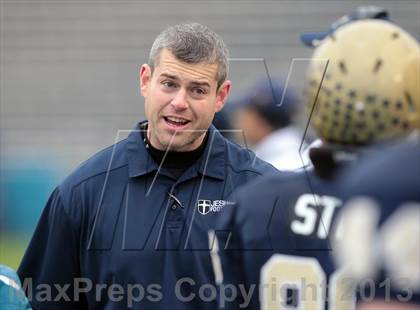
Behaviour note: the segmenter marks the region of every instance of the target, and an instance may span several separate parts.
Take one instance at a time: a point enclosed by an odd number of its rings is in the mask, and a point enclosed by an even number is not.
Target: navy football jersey
[[[218,266],[216,257],[220,257],[220,268],[215,267],[216,277],[222,284],[219,306],[223,308],[276,309],[327,309],[353,309],[353,292],[344,291],[344,281],[332,262],[330,240],[333,234],[331,228],[336,214],[342,205],[342,201],[338,195],[339,189],[335,179],[320,178],[313,170],[302,172],[275,175],[258,180],[238,190],[232,200],[236,201],[236,205],[224,211],[219,229],[213,249],[214,265]]]
[[[369,301],[375,298],[385,301],[394,301],[416,303],[420,303],[420,143],[408,143],[382,150],[380,155],[359,162],[358,166],[347,173],[343,180],[343,196],[346,202],[341,217],[343,234],[334,252],[339,264],[348,266],[348,275],[354,278],[358,284],[358,300],[363,301]]]

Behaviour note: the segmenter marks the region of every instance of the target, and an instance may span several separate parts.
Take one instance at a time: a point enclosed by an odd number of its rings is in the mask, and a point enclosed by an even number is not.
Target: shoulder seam
[[[90,179],[107,172],[122,168],[122,167],[127,166],[128,166],[128,162],[123,164],[119,166],[111,168],[113,169],[108,169],[109,167],[109,163],[106,168],[106,169],[96,173],[92,175],[87,176],[77,182],[73,184],[70,184],[71,188],[72,189],[78,186],[82,183]],[[75,172],[79,169],[85,164],[92,159],[102,154],[111,149],[112,151],[110,158],[111,162],[114,155],[114,151],[118,144],[120,144],[124,142],[127,138],[126,138],[122,140],[101,150],[85,161],[77,167],[74,171]],[[61,183],[61,184],[65,183],[65,180]]]
[[[71,186],[71,190],[72,189],[89,180],[90,179],[98,176],[115,170],[120,169],[128,165],[129,164],[125,163],[123,165],[102,171],[95,174],[87,177],[83,179]]]
[[[231,165],[230,164],[226,164],[226,166],[229,166],[234,172],[240,174],[238,173],[249,172],[259,175],[263,175],[264,174],[255,170],[246,169],[242,170],[237,170]]]
[[[77,232],[75,229],[75,225],[72,218],[70,216],[67,209],[70,207],[68,206],[66,206],[66,204],[62,196],[61,191],[61,186],[59,186],[55,189],[58,191],[58,197],[60,201],[62,206],[63,212],[67,218],[67,220],[70,224],[70,229],[71,227],[72,233],[76,236],[77,236]],[[73,191],[72,189],[70,194],[71,196],[73,195]]]

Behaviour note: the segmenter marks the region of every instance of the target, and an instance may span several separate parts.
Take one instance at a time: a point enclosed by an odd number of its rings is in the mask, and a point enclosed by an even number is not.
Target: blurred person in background
[[[244,284],[248,290],[254,288],[252,297],[235,301],[227,305],[234,310],[246,304],[253,309],[290,309],[353,309],[355,305],[351,286],[343,269],[336,269],[332,261],[330,241],[339,237],[340,229],[335,224],[345,196],[341,184],[343,171],[358,168],[359,159],[388,152],[388,145],[408,140],[417,134],[420,123],[419,69],[420,49],[417,40],[395,24],[372,15],[357,14],[363,8],[341,19],[345,23],[332,25],[329,31],[317,37],[317,44],[308,69],[305,88],[307,109],[312,125],[322,141],[322,146],[310,150],[310,158],[313,166],[301,172],[268,176],[247,184],[234,193],[237,202],[234,208],[226,209],[219,219],[217,239],[210,232],[210,241],[217,244],[215,252],[220,255],[220,268],[215,268],[215,273],[223,286]],[[369,236],[364,229],[353,235],[361,237],[357,242],[363,243]],[[410,188],[418,186],[415,178],[409,178]],[[398,252],[398,242],[393,242],[394,252]],[[405,163],[412,169],[418,170],[409,162]],[[393,190],[394,198],[398,198],[397,190]],[[369,242],[369,247],[374,248],[378,245]],[[392,183],[392,171],[387,177]],[[355,248],[348,248],[347,255]],[[407,241],[413,236],[408,234]],[[419,248],[411,247],[415,252]]]
[[[225,108],[216,113],[213,122],[213,124],[219,131],[224,137],[232,141],[235,141],[235,131],[232,126],[231,118],[230,117],[231,113],[229,108],[227,107],[223,107]]]
[[[303,166],[302,160],[299,153],[300,148],[305,146],[303,131],[295,123],[295,117],[299,111],[300,105],[299,99],[295,92],[290,86],[285,89],[283,83],[276,79],[263,78],[257,81],[247,95],[235,102],[235,108],[232,112],[233,127],[244,131],[236,133],[236,140],[240,142],[244,141],[247,146],[255,152],[257,156],[270,163],[280,170],[295,170]]]
[[[27,310],[31,309],[28,299],[26,297],[21,285],[21,283],[17,275],[14,270],[4,265],[0,265],[0,310]]]

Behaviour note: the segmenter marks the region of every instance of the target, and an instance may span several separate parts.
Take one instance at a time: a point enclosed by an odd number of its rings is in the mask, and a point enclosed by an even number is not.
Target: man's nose
[[[172,99],[171,104],[176,110],[183,110],[187,108],[188,107],[187,94],[186,90],[182,88],[181,88],[176,94],[174,98]]]

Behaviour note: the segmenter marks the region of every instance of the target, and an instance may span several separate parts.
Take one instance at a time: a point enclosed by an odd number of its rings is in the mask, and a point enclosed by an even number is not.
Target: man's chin
[[[173,137],[166,137],[162,139],[157,143],[158,147],[154,145],[152,141],[152,146],[160,150],[165,151],[167,150],[172,151],[182,151],[182,149],[186,148],[186,142],[179,139],[179,137],[171,136]]]
[[[191,151],[199,147],[201,144],[205,135],[204,134],[200,135],[195,135],[190,132],[177,132],[175,135],[169,134],[160,135],[160,137],[156,137],[157,143],[155,143],[161,147],[156,147],[152,140],[151,142],[154,147],[165,151],[168,150],[178,152],[182,152]]]
[[[166,149],[168,149],[171,151],[180,152],[184,152],[191,151],[199,147],[200,143],[199,144],[196,137],[196,140],[191,137],[187,138],[177,136],[179,137],[174,137],[171,143],[165,144],[167,145]]]

